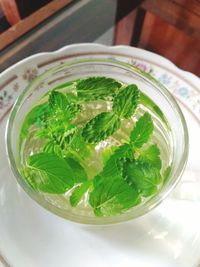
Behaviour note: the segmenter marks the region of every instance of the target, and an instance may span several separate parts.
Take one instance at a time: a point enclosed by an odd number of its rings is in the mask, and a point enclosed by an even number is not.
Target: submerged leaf
[[[95,179],[100,181],[94,183],[93,190],[89,196],[89,203],[93,208],[96,216],[110,216],[119,214],[140,203],[140,198],[138,194],[134,188],[130,186],[122,179],[120,179],[114,175],[106,177],[97,176]]]
[[[137,189],[138,193],[139,193],[145,197],[149,196],[157,192],[158,188],[157,186],[161,183],[162,179],[159,170],[151,165],[145,162],[135,161],[131,161],[124,164],[124,172],[126,176],[126,179],[129,184],[131,184]]]
[[[87,192],[91,184],[91,180],[88,180],[84,182],[76,187],[73,191],[70,197],[70,203],[72,206],[73,207],[77,206],[79,203],[84,194]]]
[[[80,183],[86,181],[88,178],[86,173],[84,169],[78,161],[74,160],[75,159],[68,157],[66,157],[64,158],[67,163],[70,167],[72,169],[73,173],[74,182],[76,183]]]
[[[139,158],[139,160],[144,162],[148,162],[160,170],[162,165],[162,163],[160,157],[160,151],[157,145],[156,144],[152,144],[154,145],[151,145],[146,149],[142,151],[141,152]]]
[[[74,175],[72,170],[68,163],[63,159],[54,154],[51,154],[43,152],[43,153],[34,154],[28,158],[27,170],[29,174],[27,180],[33,188],[39,191],[51,193],[56,194],[60,194],[64,193],[74,185]]]

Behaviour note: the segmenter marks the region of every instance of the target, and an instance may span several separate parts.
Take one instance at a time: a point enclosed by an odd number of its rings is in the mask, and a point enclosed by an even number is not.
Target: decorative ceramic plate
[[[169,61],[159,55],[140,49],[122,46],[110,47],[94,44],[80,44],[65,47],[55,52],[37,54],[22,61],[13,66],[0,75],[0,172],[0,259],[2,266],[27,267],[131,267],[198,267],[200,263],[200,169],[199,158],[200,144],[199,140],[200,134],[200,79],[192,74],[179,69]],[[10,110],[16,98],[29,82],[46,69],[70,60],[71,55],[78,54],[84,57],[89,51],[93,57],[99,52],[109,54],[112,59],[121,60],[137,66],[150,73],[168,88],[178,101],[185,115],[189,130],[190,148],[188,164],[181,181],[171,195],[158,207],[146,215],[129,222],[118,225],[99,227],[83,226],[62,219],[48,212],[37,204],[19,187],[9,167],[5,147],[5,129]]]

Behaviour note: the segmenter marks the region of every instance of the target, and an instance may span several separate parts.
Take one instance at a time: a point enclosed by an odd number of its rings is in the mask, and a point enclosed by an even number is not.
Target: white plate
[[[164,58],[144,50],[124,46],[110,47],[94,44],[80,44],[65,47],[55,52],[35,55],[16,64],[1,74],[0,79],[0,145],[1,150],[0,157],[0,261],[15,267],[120,267],[197,267],[200,262],[200,175],[199,158],[200,144],[199,140],[200,134],[200,80],[192,74],[181,70]],[[97,227],[82,226],[62,219],[50,213],[35,203],[18,185],[9,168],[5,147],[5,130],[8,114],[14,100],[23,88],[36,76],[51,66],[67,61],[70,55],[91,52],[95,55],[99,51],[110,55],[114,59],[120,59],[138,66],[151,74],[162,82],[174,95],[178,100],[185,115],[188,124],[190,140],[190,150],[188,164],[182,180],[170,196],[160,205],[147,215],[120,225]]]

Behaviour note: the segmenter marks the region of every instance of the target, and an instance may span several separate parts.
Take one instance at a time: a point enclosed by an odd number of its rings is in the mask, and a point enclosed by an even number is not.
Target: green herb
[[[22,141],[23,137],[24,139],[28,133],[30,126],[38,122],[38,126],[42,127],[41,121],[42,122],[49,112],[49,107],[48,103],[44,103],[39,105],[38,105],[33,108],[28,114],[25,119],[22,125],[20,135],[20,140]]]
[[[64,89],[73,85],[78,82],[78,80],[75,80],[71,81],[60,84],[52,89],[53,90],[59,90]]]
[[[80,183],[86,181],[88,179],[87,176],[87,175],[84,169],[78,161],[74,160],[74,159],[69,157],[65,157],[65,160],[70,167],[72,169],[73,173],[74,182],[76,183]]]
[[[57,155],[61,157],[63,156],[63,153],[61,147],[57,144],[56,144],[54,140],[51,140],[45,144],[43,148],[43,152],[50,153],[50,154],[52,153]]]
[[[147,106],[157,114],[162,121],[168,128],[169,130],[170,128],[170,126],[169,126],[167,121],[163,113],[159,107],[146,95],[144,93],[140,92],[140,103],[143,105]]]
[[[75,117],[76,117],[79,112],[81,111],[81,107],[80,105],[69,101],[65,95],[61,93],[56,91],[52,91],[49,96],[49,105],[53,110],[54,114],[55,117],[55,115],[57,116],[62,114],[65,120],[71,120]]]
[[[70,197],[70,203],[72,207],[74,207],[78,205],[80,201],[83,196],[88,190],[91,185],[91,181],[86,181],[76,187],[73,191]]]
[[[90,143],[96,143],[107,138],[113,134],[120,126],[120,119],[114,114],[110,112],[102,112],[88,122],[83,129],[82,134],[82,135],[86,141],[87,141]]]
[[[27,138],[31,126],[33,126],[34,138],[40,138],[41,146],[41,153],[34,154],[28,157],[26,166],[22,169],[24,176],[32,188],[40,192],[55,194],[63,194],[70,190],[70,203],[72,207],[77,206],[83,198],[87,201],[93,209],[96,216],[112,216],[122,213],[140,203],[142,198],[151,196],[157,192],[161,183],[166,182],[172,167],[167,168],[161,176],[162,166],[159,147],[149,141],[153,133],[154,126],[151,115],[146,112],[137,120],[128,138],[120,139],[121,145],[109,145],[104,148],[102,142],[100,150],[96,145],[100,142],[109,138],[121,127],[121,123],[125,118],[129,124],[139,104],[146,104],[164,121],[165,117],[160,109],[145,94],[141,93],[136,85],[123,86],[120,82],[110,78],[102,77],[90,77],[85,79],[64,83],[52,89],[49,94],[48,103],[35,106],[25,119],[21,132],[21,138]],[[102,112],[85,122],[84,114],[89,101],[104,100],[112,107],[112,111]],[[72,87],[73,91],[67,94],[56,90],[67,89],[68,85]],[[101,153],[102,158],[96,157],[100,162],[95,161],[96,153]],[[109,141],[117,142],[118,138],[114,135]],[[83,105],[87,100],[87,106]],[[93,167],[94,161],[97,167]]]
[[[136,205],[140,202],[140,198],[135,189],[127,184],[123,177],[123,165],[124,161],[120,159],[124,154],[119,152],[125,152],[126,150],[125,146],[123,146],[123,150],[121,146],[117,152],[117,149],[107,162],[102,171],[94,178],[93,183],[93,189],[89,196],[89,201],[90,205],[94,208],[94,212],[96,216],[109,216],[118,214]]]
[[[128,85],[115,96],[113,100],[113,112],[119,116],[121,118],[125,118],[127,119],[131,117],[134,113],[138,104],[140,93],[136,85]]]
[[[90,77],[83,80],[81,80],[77,83],[77,87],[78,97],[82,98],[86,100],[106,99],[109,97],[114,95],[118,90],[121,86],[121,84],[115,80],[111,78],[101,77]]]
[[[150,146],[146,149],[140,152],[139,160],[144,162],[148,162],[152,164],[152,165],[160,170],[162,165],[162,163],[160,157],[160,151],[157,145],[155,144],[154,144]]]
[[[80,159],[83,160],[89,157],[94,148],[94,146],[95,145],[86,143],[82,135],[82,129],[77,129],[72,135],[68,137],[68,140],[65,140],[66,148],[66,153],[73,156],[74,157],[78,159],[76,160]]]
[[[153,128],[154,128],[152,119],[149,113],[145,112],[144,115],[139,118],[137,122],[130,135],[130,140],[132,144],[133,145],[138,148],[139,148],[148,141],[150,137],[153,132]]]
[[[74,174],[72,168],[68,165],[67,161],[61,158],[54,154],[44,153],[39,153],[33,155],[28,158],[27,168],[26,170],[29,174],[27,180],[31,186],[35,189],[39,191],[51,193],[56,194],[60,194],[64,193],[74,185]]]
[[[150,164],[146,162],[134,161],[130,161],[125,164],[124,165],[124,172],[126,176],[126,179],[128,183],[133,185],[142,196],[147,197],[157,192],[158,188],[158,185],[161,183],[162,179],[159,170]]]
[[[109,177],[105,177],[97,176],[94,181],[94,190],[90,193],[89,202],[93,208],[96,216],[107,216],[116,215],[121,213],[136,205],[140,203],[140,198],[135,189],[131,187],[122,179],[120,179],[113,174]],[[96,183],[95,180],[100,180]]]

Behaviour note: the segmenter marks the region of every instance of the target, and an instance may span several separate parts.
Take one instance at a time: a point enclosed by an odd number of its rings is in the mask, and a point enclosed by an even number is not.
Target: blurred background
[[[33,0],[0,0],[0,71],[2,71],[12,64],[25,57],[43,51],[53,51],[67,44],[85,42],[96,42],[109,45],[120,44],[124,44],[142,48],[155,52],[169,59],[181,68],[200,76],[200,0]]]

